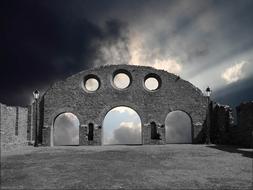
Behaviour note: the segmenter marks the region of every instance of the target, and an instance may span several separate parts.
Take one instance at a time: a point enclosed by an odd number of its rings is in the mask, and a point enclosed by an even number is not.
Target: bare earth
[[[232,146],[196,145],[174,144],[176,145],[167,145],[119,146],[86,146],[44,147],[35,148],[31,147],[5,152],[1,152],[1,189],[209,189],[252,189],[252,183],[253,179],[252,174],[252,149],[240,149]]]

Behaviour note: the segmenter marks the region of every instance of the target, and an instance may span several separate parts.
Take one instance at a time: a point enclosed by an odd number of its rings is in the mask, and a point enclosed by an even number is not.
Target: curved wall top
[[[193,140],[197,141],[198,136],[203,128],[203,124],[206,117],[207,103],[207,99],[200,90],[187,81],[179,78],[175,75],[162,70],[157,70],[153,68],[149,67],[126,65],[111,65],[91,69],[80,72],[54,84],[43,96],[44,105],[43,114],[43,118],[44,128],[51,127],[56,116],[63,112],[72,112],[78,117],[81,126],[89,123],[93,123],[98,126],[102,126],[105,114],[113,108],[119,106],[128,106],[135,110],[140,116],[143,126],[153,121],[163,126],[167,115],[170,111],[181,110],[188,113],[192,119],[193,129]],[[112,83],[113,77],[118,71],[125,72],[130,75],[131,81],[130,85],[125,89],[116,89]],[[97,78],[100,82],[100,86],[96,92],[88,92],[84,90],[84,81],[88,76],[92,76]],[[160,79],[160,85],[158,89],[154,91],[148,91],[144,86],[144,80],[146,76],[158,76]]]

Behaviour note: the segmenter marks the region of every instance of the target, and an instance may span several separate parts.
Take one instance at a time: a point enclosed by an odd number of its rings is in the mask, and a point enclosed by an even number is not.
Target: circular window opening
[[[89,79],[85,80],[84,85],[85,89],[90,92],[94,92],[95,91],[99,88],[99,83],[98,79],[91,77],[93,78],[87,78]]]
[[[120,89],[124,89],[128,87],[130,84],[130,78],[127,74],[123,73],[119,73],[115,75],[113,79],[113,82],[116,87]]]
[[[158,89],[160,85],[159,81],[155,77],[151,76],[152,77],[147,77],[147,78],[144,83],[145,83],[145,86],[148,90],[153,91]]]

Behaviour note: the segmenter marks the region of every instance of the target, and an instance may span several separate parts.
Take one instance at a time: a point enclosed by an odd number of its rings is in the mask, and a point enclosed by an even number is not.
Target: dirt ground
[[[253,156],[252,149],[241,149],[230,146],[173,144],[175,145],[167,145],[119,146],[90,146],[38,147],[39,148],[29,147],[5,152],[1,152],[1,189],[251,189],[253,177],[252,174],[252,160]]]

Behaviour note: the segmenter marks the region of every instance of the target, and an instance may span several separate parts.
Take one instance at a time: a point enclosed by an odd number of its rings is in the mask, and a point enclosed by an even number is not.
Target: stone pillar
[[[50,146],[51,144],[51,128],[49,127],[45,127],[47,128],[43,128],[42,131],[42,145],[46,146]]]
[[[79,145],[85,145],[89,144],[87,143],[88,139],[88,135],[87,137],[88,131],[88,125],[81,124],[79,128]]]
[[[150,124],[144,124],[143,127],[142,134],[143,138],[142,136],[143,140],[143,144],[150,144],[151,136],[151,131]]]
[[[34,106],[30,105],[28,107],[28,116],[27,120],[28,118],[27,129],[27,137],[28,143],[31,143],[33,135],[33,107]]]

